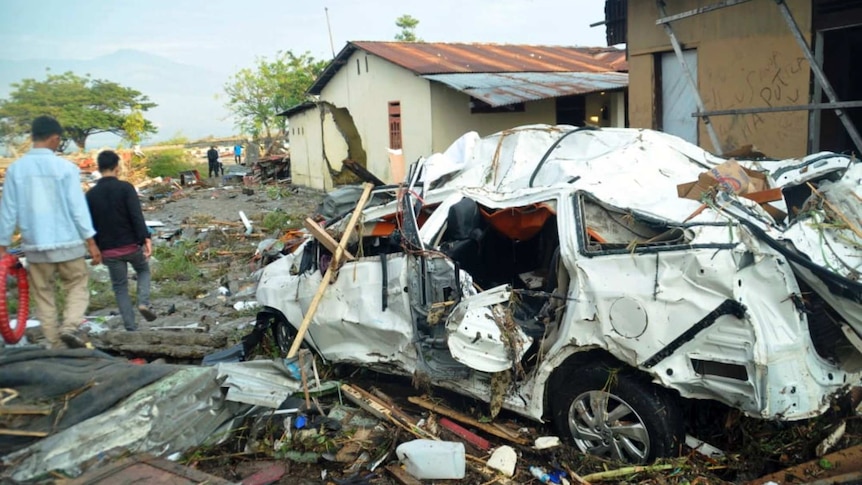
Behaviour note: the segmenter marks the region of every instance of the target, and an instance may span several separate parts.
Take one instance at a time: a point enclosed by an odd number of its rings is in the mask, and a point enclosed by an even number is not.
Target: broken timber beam
[[[287,358],[293,358],[298,351],[312,318],[315,314],[322,298],[323,294],[328,287],[332,279],[334,273],[337,269],[342,261],[347,243],[361,214],[369,198],[374,185],[366,183],[362,194],[355,208],[343,235],[324,276],[298,329],[295,337],[288,353]]]
[[[50,415],[52,411],[52,406],[22,405],[0,405],[0,415]]]
[[[370,393],[360,388],[347,384],[343,384],[341,388],[343,395],[363,409],[379,419],[388,421],[393,423],[409,432],[418,438],[439,440],[439,438],[424,430],[416,426],[411,418],[398,409],[384,402]]]
[[[408,474],[403,468],[396,464],[391,464],[384,467],[389,473],[395,481],[402,485],[422,485],[422,482]]]
[[[303,223],[303,226],[325,247],[333,254],[336,252],[339,243],[322,227],[316,222],[310,218],[306,218]],[[355,260],[355,258],[350,252],[345,249],[344,254],[345,258],[349,261]]]
[[[494,436],[498,437],[519,445],[529,445],[529,441],[519,436],[510,433],[490,423],[483,423],[471,417],[441,405],[433,403],[421,397],[411,396],[408,401],[419,406],[465,424],[472,426]]]

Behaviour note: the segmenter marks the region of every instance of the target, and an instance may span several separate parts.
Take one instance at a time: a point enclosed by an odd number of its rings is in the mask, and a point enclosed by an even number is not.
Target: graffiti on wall
[[[710,87],[701,93],[708,110],[719,110],[743,108],[784,106],[807,103],[808,65],[805,57],[788,55],[778,51],[771,51],[765,63],[753,63],[751,58],[733,60],[745,65],[737,70],[719,69],[708,75]],[[717,116],[711,120],[725,149],[752,144],[772,156],[795,155],[806,147],[806,136],[807,116],[802,112],[780,112]],[[800,81],[800,76],[804,76],[804,82]]]

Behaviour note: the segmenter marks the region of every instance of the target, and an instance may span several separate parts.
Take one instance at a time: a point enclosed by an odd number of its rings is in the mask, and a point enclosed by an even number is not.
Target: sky
[[[348,41],[367,40],[378,41],[395,40],[395,18],[407,13],[420,21],[415,33],[426,42],[481,42],[546,45],[605,46],[604,27],[588,27],[604,18],[604,0],[283,0],[0,0],[0,98],[11,90],[11,83],[27,77],[38,77],[46,69],[95,69],[95,76],[120,82],[142,91],[160,106],[146,114],[160,129],[148,142],[184,135],[192,138],[236,135],[235,123],[225,106],[223,85],[238,69],[253,67],[258,57],[272,57],[280,51],[308,52],[317,59],[330,60]],[[102,59],[118,51],[120,57],[137,59],[134,50],[154,55],[200,70],[180,69],[161,79],[158,68],[150,67],[150,83],[135,85],[141,74],[130,70],[113,75],[105,74]],[[113,135],[98,135],[93,144],[116,144]],[[332,34],[331,43],[327,27],[327,10]]]
[[[399,15],[408,14],[420,20],[416,33],[425,41],[518,43],[556,45],[604,45],[604,27],[589,28],[589,24],[603,20],[604,0],[328,0],[324,1],[270,0],[1,0],[0,5],[0,59],[13,60],[36,59],[86,59],[108,54],[119,49],[134,49],[162,56],[178,62],[205,67],[217,72],[232,72],[252,65],[256,56],[271,56],[281,50],[308,51],[317,58],[328,59],[332,56],[324,8],[328,10],[335,52],[350,40],[392,40],[398,30],[393,23]]]

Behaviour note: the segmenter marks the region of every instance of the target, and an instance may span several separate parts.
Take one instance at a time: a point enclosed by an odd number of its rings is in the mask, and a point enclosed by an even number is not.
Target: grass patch
[[[185,150],[179,148],[151,151],[147,157],[147,162],[150,177],[177,177],[180,172],[195,169],[196,167],[195,163]]]
[[[298,220],[290,214],[280,209],[275,210],[267,213],[263,216],[261,223],[261,227],[265,232],[270,233],[280,231],[286,229],[298,227]]]
[[[154,288],[153,299],[163,299],[181,296],[188,299],[194,299],[208,292],[209,288],[206,283],[202,278],[197,278],[190,281],[182,281],[168,280],[161,282]]]
[[[202,275],[198,267],[198,263],[200,263],[200,257],[195,244],[181,241],[171,246],[158,246],[154,248],[154,256],[157,262],[153,271],[152,279],[155,281],[189,281],[202,278]]]
[[[98,281],[90,277],[88,284],[89,295],[90,297],[88,310],[92,311],[104,309],[115,305],[115,297],[110,282],[106,281]],[[130,286],[129,290],[130,294],[135,294],[135,289]]]

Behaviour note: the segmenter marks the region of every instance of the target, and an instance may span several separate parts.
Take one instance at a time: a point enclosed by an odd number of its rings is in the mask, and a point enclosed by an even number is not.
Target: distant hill
[[[160,132],[149,141],[169,139],[179,131],[191,139],[209,136],[228,136],[234,133],[233,123],[224,107],[223,85],[227,80],[227,75],[196,66],[178,63],[166,58],[136,50],[124,49],[107,55],[87,60],[54,59],[16,60],[0,60],[0,98],[7,96],[11,90],[11,84],[27,78],[44,79],[49,68],[52,73],[73,72],[78,75],[90,74],[94,78],[106,79],[140,91],[160,106],[149,111],[146,116],[158,126]],[[88,148],[95,148],[101,145],[115,145],[118,139],[110,135],[88,139]]]

